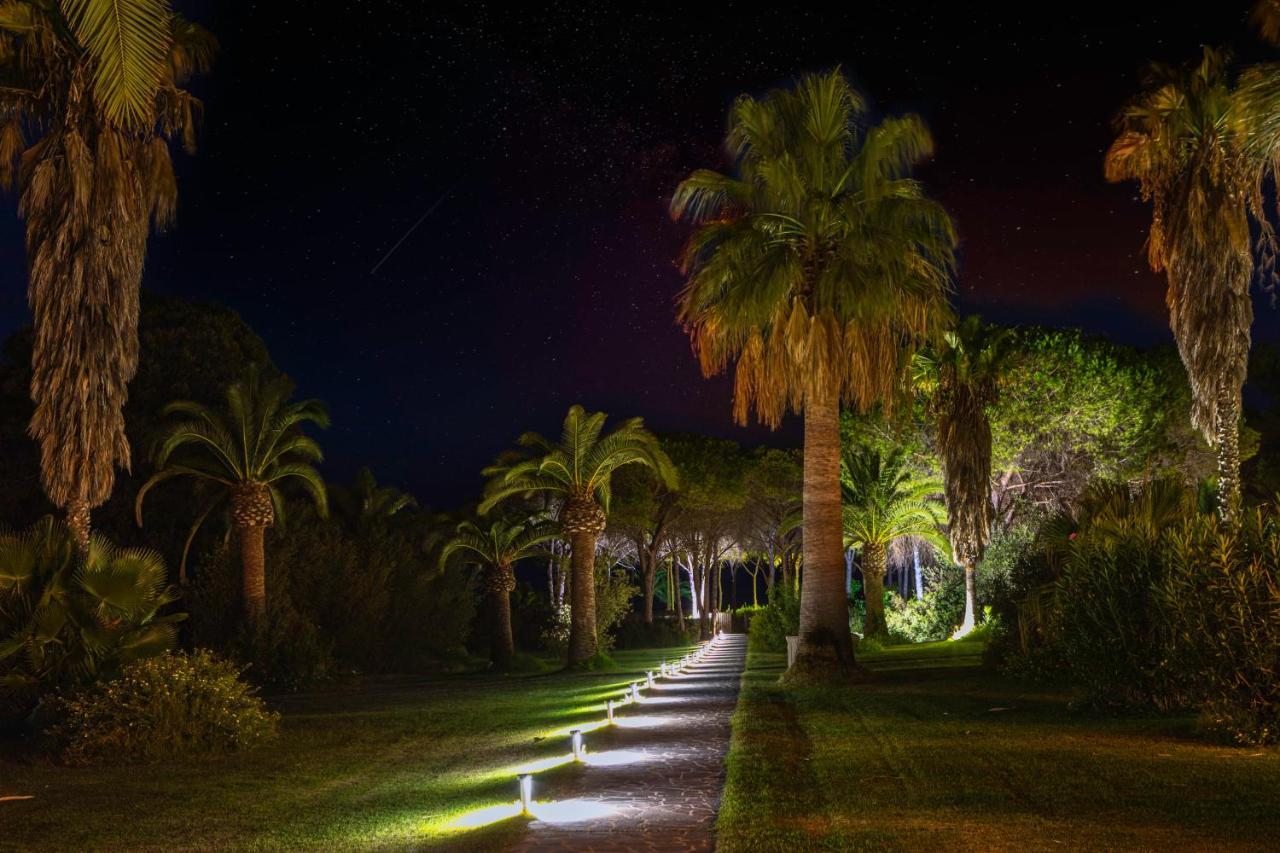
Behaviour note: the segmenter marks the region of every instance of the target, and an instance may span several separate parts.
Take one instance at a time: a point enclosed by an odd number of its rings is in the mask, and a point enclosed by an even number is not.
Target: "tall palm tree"
[[[1258,224],[1270,257],[1274,258],[1275,234],[1267,220],[1261,187],[1265,176],[1272,173],[1280,136],[1275,107],[1280,104],[1280,72],[1275,67],[1257,66],[1238,80],[1226,51],[1205,48],[1199,62],[1183,69],[1155,63],[1146,74],[1143,91],[1118,115],[1118,135],[1105,156],[1105,174],[1109,181],[1135,180],[1153,209],[1147,256],[1153,270],[1166,272],[1170,324],[1189,378],[1193,396],[1192,421],[1218,452],[1219,513],[1228,521],[1238,515],[1240,500],[1238,429],[1242,387],[1246,374],[1253,311],[1249,288],[1254,270],[1250,231],[1251,217]]]
[[[496,519],[486,531],[469,521],[463,521],[441,551],[439,564],[443,568],[451,556],[463,551],[484,566],[483,587],[489,600],[491,624],[491,661],[495,669],[506,670],[510,668],[514,654],[511,620],[510,594],[516,584],[514,566],[520,559],[538,554],[538,546],[560,535],[559,525],[549,521],[520,523]]]
[[[934,496],[943,490],[941,483],[914,475],[907,465],[904,451],[896,449],[883,457],[878,450],[868,447],[847,448],[842,457],[842,487],[843,519],[846,545],[860,549],[866,608],[865,637],[881,637],[887,634],[883,604],[884,586],[889,546],[898,538],[910,536],[919,537],[940,550],[946,552],[946,543],[940,532],[946,518]]]
[[[534,433],[526,433],[518,439],[524,458],[492,466],[483,472],[490,478],[479,511],[483,514],[508,497],[547,492],[563,496],[559,522],[571,545],[571,622],[567,665],[578,666],[597,654],[594,567],[597,541],[607,522],[613,472],[627,464],[640,464],[652,468],[666,488],[676,489],[677,478],[674,466],[639,417],[624,421],[606,436],[602,434],[607,415],[602,412],[588,413],[578,404],[568,410],[559,444]]]
[[[41,446],[42,485],[52,502],[65,511],[83,554],[87,552],[91,509],[105,501],[112,491],[116,468],[131,465],[122,412],[138,357],[139,290],[148,233],[171,224],[176,211],[176,186],[168,141],[177,138],[192,152],[201,104],[181,87],[192,74],[207,71],[217,44],[208,33],[173,13],[168,0],[10,0],[0,6],[0,186],[19,189],[19,214],[25,219],[30,301],[35,327],[31,392],[35,407],[29,431]]]
[[[231,525],[239,539],[243,576],[243,597],[246,616],[250,624],[258,624],[266,608],[264,529],[284,519],[284,504],[279,488],[284,481],[297,480],[312,499],[322,517],[329,513],[324,481],[312,464],[323,460],[319,445],[299,428],[307,422],[326,428],[330,419],[319,400],[288,402],[289,386],[283,379],[263,380],[255,366],[247,377],[227,388],[225,410],[219,411],[192,401],[176,401],[166,406],[163,414],[183,417],[167,427],[158,441],[154,460],[157,471],[141,486],[136,499],[137,522],[141,527],[143,500],[153,487],[171,478],[189,476],[218,486],[192,525],[182,554],[183,575],[188,551],[195,534],[211,512],[227,501]]]
[[[990,536],[992,439],[988,408],[998,400],[1000,376],[1007,360],[1012,338],[1008,329],[983,324],[980,317],[971,314],[946,335],[935,351],[922,351],[916,358],[917,385],[929,395],[929,406],[937,421],[937,449],[942,462],[949,538],[954,557],[963,567],[965,579],[965,613],[956,637],[968,633],[976,623],[976,569]]]
[[[821,675],[854,670],[844,573],[841,527],[839,414],[842,401],[864,410],[878,402],[888,402],[901,387],[907,354],[946,326],[956,238],[949,215],[910,176],[911,168],[931,155],[933,141],[921,118],[910,115],[872,122],[864,99],[837,70],[801,78],[794,87],[737,99],[731,109],[726,146],[734,174],[697,170],[678,186],[671,203],[672,214],[699,224],[680,260],[688,280],[679,297],[679,319],[689,333],[705,376],[720,373],[736,360],[734,417],[744,425],[753,406],[761,421],[775,428],[788,410],[804,413],[805,430],[803,466],[804,566],[798,671]]]

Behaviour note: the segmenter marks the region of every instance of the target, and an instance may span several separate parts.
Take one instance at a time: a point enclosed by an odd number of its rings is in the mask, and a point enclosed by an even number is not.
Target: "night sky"
[[[245,316],[304,394],[328,401],[334,425],[323,437],[331,478],[348,476],[360,463],[436,507],[457,504],[480,489],[479,469],[526,428],[553,433],[574,401],[620,416],[642,415],[658,430],[699,430],[751,442],[799,443],[796,419],[776,435],[731,425],[729,381],[702,379],[672,310],[680,278],[672,262],[687,231],[667,217],[666,202],[677,181],[692,168],[722,165],[719,146],[731,98],[785,83],[801,72],[841,65],[884,112],[919,111],[935,133],[938,157],[920,176],[952,212],[963,240],[958,305],[994,320],[1072,325],[1141,345],[1168,341],[1162,279],[1147,271],[1143,247],[1149,215],[1132,185],[1106,185],[1101,168],[1114,117],[1148,59],[1194,60],[1202,43],[1230,43],[1261,57],[1244,23],[1247,3],[1198,4],[1194,16],[1169,3],[1074,4],[1024,9],[1020,18],[954,4],[859,3],[834,12],[789,1],[765,11],[734,3],[688,4],[678,13],[566,3],[511,12],[496,4],[447,5],[361,0],[336,10],[283,2],[177,4],[216,33],[224,49],[212,76],[192,87],[206,100],[206,123],[197,157],[179,156],[181,203],[177,229],[152,241],[144,288],[228,304]],[[9,197],[0,227],[0,335],[28,323],[20,227]],[[1275,338],[1280,317],[1260,299],[1254,337]]]

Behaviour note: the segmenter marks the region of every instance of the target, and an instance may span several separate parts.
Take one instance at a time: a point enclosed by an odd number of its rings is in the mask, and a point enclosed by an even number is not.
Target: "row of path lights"
[[[718,632],[712,640],[698,648],[695,652],[685,655],[679,664],[669,667],[664,660],[660,669],[661,677],[673,677],[680,674],[691,665],[700,661],[717,643],[721,636]],[[533,794],[533,773],[524,773],[517,777],[521,815],[532,816]],[[586,760],[586,747],[582,730],[573,728],[570,732],[571,749],[574,761],[583,764]],[[641,703],[640,682],[634,682],[624,692],[621,704]],[[609,698],[606,702],[607,725],[616,725],[615,709],[616,705],[615,700]],[[653,671],[647,671],[647,689],[653,689],[656,685]]]

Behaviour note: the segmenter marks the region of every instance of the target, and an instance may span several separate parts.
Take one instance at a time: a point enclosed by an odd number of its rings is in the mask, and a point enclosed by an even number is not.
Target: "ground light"
[[[613,724],[615,722],[614,715],[614,701],[610,699],[606,702],[607,719],[609,724]]]
[[[584,762],[586,757],[586,751],[582,732],[579,728],[570,732],[571,746],[574,759],[579,762]]]
[[[631,701],[638,703],[641,701],[639,682],[633,682],[631,686]]]
[[[648,671],[647,674],[647,685],[646,685],[648,689],[653,689],[655,685],[654,678],[654,674],[652,671]]]
[[[518,776],[521,811],[523,815],[530,816],[533,802],[532,796],[533,792],[533,778],[532,774],[523,774]]]

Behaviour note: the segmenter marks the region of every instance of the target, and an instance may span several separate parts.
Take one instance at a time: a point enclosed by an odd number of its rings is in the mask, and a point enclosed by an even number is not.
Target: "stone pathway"
[[[677,677],[658,680],[653,689],[642,691],[644,701],[619,708],[616,725],[587,733],[588,764],[568,777],[548,778],[538,786],[535,797],[542,804],[515,851],[714,851],[715,839],[713,830],[725,776],[724,759],[730,739],[730,717],[735,706],[746,655],[746,635],[724,635],[703,658]]]

